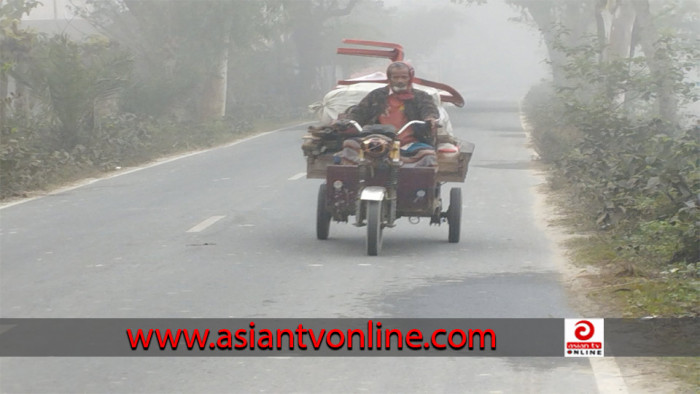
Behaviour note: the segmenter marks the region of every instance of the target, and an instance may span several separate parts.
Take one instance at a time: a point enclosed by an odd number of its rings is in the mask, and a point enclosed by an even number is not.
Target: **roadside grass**
[[[611,309],[612,315],[626,318],[655,317],[698,317],[700,313],[700,282],[695,274],[695,265],[678,264],[660,271],[656,262],[646,261],[642,258],[636,258],[624,249],[626,243],[614,234],[602,234],[572,239],[565,244],[571,252],[573,262],[578,266],[592,266],[598,268],[599,276],[596,281],[601,285],[591,287],[590,297],[605,306],[604,310]]]
[[[583,206],[571,203],[574,197],[572,190],[560,187],[555,190],[549,187],[549,200],[559,211],[558,218],[551,224],[564,228],[570,236],[564,244],[570,255],[571,262],[578,267],[594,267],[597,273],[596,284],[591,286],[589,296],[601,303],[602,311],[611,316],[637,318],[649,316],[662,317],[700,317],[700,283],[696,264],[677,263],[661,265],[647,255],[629,247],[625,229],[596,229],[593,221]]]
[[[700,358],[696,357],[673,357],[669,358],[654,358],[664,367],[669,370],[674,377],[686,383],[690,386],[687,392],[690,393],[697,393],[697,388],[700,387]]]
[[[4,145],[0,157],[3,164],[0,174],[0,201],[5,202],[44,194],[56,189],[86,179],[102,177],[125,168],[142,165],[163,158],[223,145],[257,134],[307,121],[302,115],[296,116],[292,115],[271,120],[259,119],[249,122],[226,120],[203,123],[138,122],[118,120],[111,126],[107,125],[99,137],[99,141],[89,147],[79,146],[70,151],[38,147],[46,144],[37,143],[40,139],[30,140],[24,145],[22,140],[18,140],[15,147]]]
[[[660,269],[658,262],[645,260],[643,256],[633,256],[624,239],[622,229],[601,230],[596,228],[594,220],[587,214],[584,205],[572,204],[575,200],[574,191],[549,178],[547,197],[550,206],[556,209],[558,214],[551,224],[565,230],[569,236],[563,245],[569,254],[569,262],[586,274],[577,274],[578,285],[576,291],[584,291],[583,296],[593,303],[593,310],[601,317],[641,318],[650,316],[671,318],[684,317],[698,317],[700,313],[700,282],[695,264],[687,265],[680,263]],[[680,392],[693,392],[700,384],[700,357],[649,357],[651,363],[686,385]]]

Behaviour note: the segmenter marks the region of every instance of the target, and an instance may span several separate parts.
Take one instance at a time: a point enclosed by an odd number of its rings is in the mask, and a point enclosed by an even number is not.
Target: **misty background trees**
[[[399,42],[406,47],[408,59],[416,64],[421,75],[455,84],[461,76],[474,73],[476,68],[444,61],[447,57],[473,52],[467,48],[451,45],[445,49],[445,43],[463,40],[458,35],[467,35],[459,28],[463,23],[474,25],[474,20],[462,18],[470,11],[444,0],[426,3],[421,1],[335,0],[235,0],[230,1],[70,0],[72,15],[61,33],[79,21],[88,21],[99,34],[91,37],[70,35],[64,42],[66,46],[91,43],[93,54],[98,43],[132,65],[129,70],[120,70],[124,83],[111,104],[117,104],[116,112],[158,117],[171,116],[181,121],[208,121],[249,109],[247,116],[263,117],[300,109],[317,100],[334,85],[335,81],[356,71],[384,69],[386,60],[356,59],[339,57],[334,53],[343,38],[358,38]],[[44,45],[49,36],[27,27],[26,23],[16,27],[35,42],[23,50],[30,56],[21,61],[4,61],[6,75],[17,81],[12,89],[20,90],[39,85],[23,72],[25,65],[38,61],[30,52]],[[20,18],[17,10],[11,15],[8,8],[23,9],[25,15],[39,4],[35,1],[12,0],[4,7],[7,23],[17,23]],[[9,108],[37,98],[32,89],[11,103]],[[4,43],[20,42],[4,34]],[[6,53],[12,57],[22,52],[15,49]],[[53,0],[54,8],[58,4],[69,0]],[[52,0],[47,0],[46,8],[50,8]],[[70,78],[65,72],[57,74]]]
[[[172,152],[217,144],[252,129],[256,121],[276,122],[307,117],[306,107],[334,86],[337,79],[383,69],[387,61],[337,56],[335,52],[344,37],[401,43],[420,76],[454,85],[469,100],[488,98],[519,100],[530,125],[535,149],[574,190],[580,204],[589,207],[592,222],[604,229],[630,227],[621,248],[667,262],[697,262],[699,170],[698,166],[697,93],[700,23],[700,3],[690,0],[366,0],[246,0],[218,1],[88,0],[71,2],[71,13],[89,23],[96,34],[68,35],[65,28],[57,34],[40,33],[19,21],[40,4],[34,0],[4,0],[0,5],[0,134],[1,197],[21,195],[26,191],[95,171],[109,170]],[[506,6],[511,10],[499,25],[483,18],[484,11]],[[658,247],[644,241],[655,237],[672,240]],[[531,43],[540,39],[540,49]]]
[[[47,0],[41,11],[52,8],[54,16],[68,12],[60,7],[68,2],[70,14],[59,26],[59,20],[29,21],[25,19],[42,4],[33,0],[7,0],[0,5],[2,34],[0,41],[2,46],[0,75],[1,117],[0,163],[2,170],[2,197],[17,195],[59,179],[125,166],[161,154],[218,143],[251,129],[256,122],[306,118],[308,105],[320,99],[338,80],[355,72],[383,70],[387,60],[342,58],[334,53],[344,37],[399,41],[412,51],[413,59],[426,60],[438,45],[434,36],[431,41],[417,26],[441,32],[438,37],[449,37],[459,20],[444,7],[456,7],[447,0],[428,6],[391,6],[375,0],[241,0],[223,1],[195,0],[171,1],[133,0]]]
[[[147,1],[140,0],[80,1],[72,3],[72,12],[92,25],[96,34],[74,37],[64,33],[46,34],[19,22],[41,2],[29,0],[9,0],[0,5],[1,44],[0,93],[3,100],[0,115],[3,197],[20,194],[25,190],[40,187],[69,168],[74,173],[115,168],[165,153],[216,143],[251,129],[254,122],[305,118],[307,106],[335,83],[334,47],[341,41],[334,33],[357,4],[356,0],[341,1],[327,0],[305,1],[270,0],[260,1]],[[380,7],[379,3],[369,1],[367,7]]]
[[[641,278],[626,285],[634,290],[628,298],[638,313],[647,315],[668,314],[698,316],[698,290],[693,284],[700,273],[700,118],[698,103],[698,74],[700,54],[700,3],[693,1],[661,1],[645,0],[583,1],[509,0],[523,11],[522,20],[537,25],[546,45],[552,76],[531,89],[522,102],[522,109],[528,121],[535,149],[550,167],[550,184],[567,195],[569,209],[584,217],[582,229],[594,231],[584,253],[600,256],[603,264],[615,267],[617,276]]]

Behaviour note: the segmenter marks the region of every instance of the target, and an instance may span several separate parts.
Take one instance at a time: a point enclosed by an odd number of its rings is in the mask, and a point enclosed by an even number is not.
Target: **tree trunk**
[[[226,114],[227,91],[228,73],[229,47],[230,39],[229,41],[230,30],[226,28],[224,44],[220,52],[215,67],[208,76],[204,82],[204,86],[201,94],[199,116],[201,121],[223,118]]]
[[[302,23],[294,32],[292,36],[297,52],[297,60],[299,68],[298,73],[296,90],[300,95],[300,99],[304,101],[310,101],[318,99],[320,93],[328,88],[319,86],[317,80],[318,69],[321,65],[319,53],[319,47],[321,42],[317,29],[316,24],[306,23]]]
[[[624,0],[619,3],[615,10],[611,10],[613,16],[611,28],[609,36],[609,44],[605,53],[605,59],[628,58],[630,53],[632,38],[632,34],[635,18],[635,12],[634,8],[629,0]]]
[[[0,133],[4,129],[6,116],[6,111],[8,92],[8,80],[7,73],[3,72],[0,72]]]
[[[227,78],[228,62],[228,49],[226,49],[220,61],[218,62],[217,69],[212,72],[205,81],[203,89],[201,94],[199,116],[202,121],[224,117],[226,113]]]
[[[607,16],[604,11],[606,3],[605,1],[598,1],[595,13],[596,27],[596,34],[598,41],[598,45],[599,51],[598,56],[599,64],[602,64],[605,58],[605,52],[606,44],[608,40],[607,35],[607,27],[606,20],[605,16]]]
[[[619,0],[612,9],[606,9],[609,16],[610,22],[607,44],[604,48],[602,62],[609,62],[624,61],[630,57],[632,44],[632,34],[635,22],[636,14],[630,0]],[[617,105],[624,104],[624,109],[627,111],[631,110],[631,106],[626,96],[625,92],[618,92],[611,82],[606,88],[608,98]]]
[[[548,1],[533,1],[535,2],[517,3],[526,8],[528,12],[539,28],[543,36],[544,42],[548,53],[548,57],[551,64],[553,80],[555,85],[562,85],[564,79],[560,67],[564,64],[565,56],[553,46],[557,38],[554,29],[553,4]]]
[[[291,1],[294,7],[291,12],[295,27],[291,36],[297,51],[297,58],[299,69],[297,90],[300,95],[299,99],[308,102],[317,100],[322,93],[328,90],[329,86],[324,86],[326,81],[323,75],[323,67],[328,65],[324,60],[321,52],[323,40],[323,24],[331,18],[345,16],[350,14],[359,0],[349,0],[342,8],[337,1],[324,0],[319,2],[313,2]]]
[[[557,44],[568,46],[574,46],[579,44],[582,37],[586,36],[589,32],[590,25],[593,20],[596,6],[591,0],[579,2],[563,2],[559,0],[528,0],[526,1],[512,2],[526,9],[541,31],[551,64],[554,84],[558,86],[566,86],[567,82],[561,69],[567,62],[566,54],[557,49]],[[565,32],[559,26],[567,28],[566,34],[558,35]]]
[[[633,0],[632,4],[637,14],[637,25],[639,41],[643,51],[653,79],[656,85],[656,105],[660,119],[671,124],[675,124],[677,117],[678,100],[675,96],[673,87],[674,83],[672,79],[670,70],[672,61],[665,49],[656,47],[656,43],[660,36],[653,22],[649,7],[649,0]]]

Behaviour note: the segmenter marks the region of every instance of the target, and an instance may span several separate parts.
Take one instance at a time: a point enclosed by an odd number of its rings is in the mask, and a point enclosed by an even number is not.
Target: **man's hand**
[[[433,137],[437,135],[437,130],[439,126],[438,119],[434,118],[436,117],[429,116],[423,120],[430,125],[430,130]]]
[[[436,132],[438,127],[438,121],[436,118],[432,117],[428,117],[423,120],[429,124],[430,124],[430,128],[432,132]]]
[[[351,126],[350,122],[347,119],[339,117],[338,119],[332,122],[331,126],[335,126],[337,128],[341,130],[343,130]]]
[[[354,135],[358,134],[360,130],[358,130],[359,125],[354,121],[350,119],[343,118],[339,118],[331,124],[332,128],[342,135]]]

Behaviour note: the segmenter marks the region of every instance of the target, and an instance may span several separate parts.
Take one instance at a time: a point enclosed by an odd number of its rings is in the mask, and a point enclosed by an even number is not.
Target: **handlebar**
[[[411,126],[417,124],[425,125],[428,122],[417,120],[412,120],[414,121],[410,121],[403,126],[396,134],[397,136],[402,134],[405,131]],[[358,133],[362,133],[364,130],[362,126],[356,121],[352,120],[345,119],[342,121],[348,125],[352,125],[358,132]]]
[[[400,135],[409,127],[414,124],[426,124],[426,121],[414,120],[405,124],[397,133],[397,135]]]
[[[357,122],[353,120],[346,120],[349,124],[353,125],[357,130],[358,132],[362,132],[363,129],[361,125]]]

